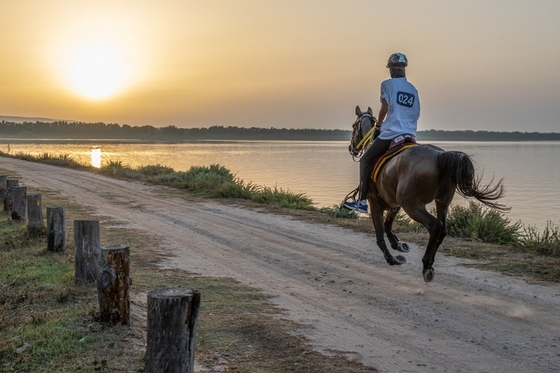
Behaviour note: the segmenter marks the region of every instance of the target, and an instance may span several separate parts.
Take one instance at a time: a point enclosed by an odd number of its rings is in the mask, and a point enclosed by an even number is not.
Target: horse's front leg
[[[397,215],[400,210],[400,206],[398,208],[388,211],[386,219],[384,224],[385,232],[390,242],[392,249],[405,253],[408,253],[410,250],[408,244],[400,242],[397,237],[394,233],[392,229],[393,224],[395,219]]]
[[[394,257],[389,251],[384,238],[384,234],[385,234],[383,217],[384,209],[374,198],[370,198],[369,201],[371,214],[371,218],[375,229],[377,244],[383,253],[384,257],[389,265],[400,265],[406,263],[406,258],[400,255]]]

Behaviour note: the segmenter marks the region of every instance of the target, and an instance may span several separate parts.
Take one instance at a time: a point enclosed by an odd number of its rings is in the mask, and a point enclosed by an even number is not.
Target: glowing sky
[[[419,130],[429,129],[560,132],[560,0],[486,0],[482,1],[410,0],[377,1],[373,0],[260,0],[150,1],[0,0],[2,19],[0,23],[0,115],[50,118],[136,125],[203,127],[214,125],[254,127],[349,129],[354,119],[354,106],[379,108],[379,85],[388,75],[386,61],[391,52],[404,52],[409,58],[408,78],[419,90],[422,109]]]

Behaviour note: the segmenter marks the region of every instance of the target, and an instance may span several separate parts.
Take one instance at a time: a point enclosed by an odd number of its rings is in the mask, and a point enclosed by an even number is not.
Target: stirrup
[[[348,193],[344,199],[341,203],[339,207],[339,209],[341,209],[345,208],[344,205],[349,201],[353,202],[357,204],[358,202],[356,198],[357,195],[359,190],[359,187],[357,187],[349,193]]]

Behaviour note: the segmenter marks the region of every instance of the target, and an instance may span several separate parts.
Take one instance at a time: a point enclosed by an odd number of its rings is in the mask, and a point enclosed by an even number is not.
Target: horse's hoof
[[[433,280],[434,276],[434,272],[433,268],[428,268],[430,269],[424,269],[423,272],[424,281],[427,283],[431,282]]]
[[[407,243],[403,243],[399,242],[397,245],[397,250],[401,252],[406,253],[410,252],[410,248],[408,244]]]
[[[406,259],[405,257],[401,255],[397,255],[394,259],[394,264],[399,265],[405,264],[406,263]]]

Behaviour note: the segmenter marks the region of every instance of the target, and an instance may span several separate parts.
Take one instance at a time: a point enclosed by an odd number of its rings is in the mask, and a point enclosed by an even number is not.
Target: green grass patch
[[[65,371],[86,372],[96,371],[93,362],[103,357],[104,347],[112,337],[111,333],[94,333],[88,325],[93,321],[91,316],[96,303],[96,295],[90,287],[75,285],[73,281],[73,264],[70,253],[54,254],[46,252],[46,237],[27,238],[26,223],[10,221],[6,213],[2,213],[0,225],[0,261],[4,269],[0,272],[0,371],[39,372]],[[140,356],[136,356],[139,363]]]

